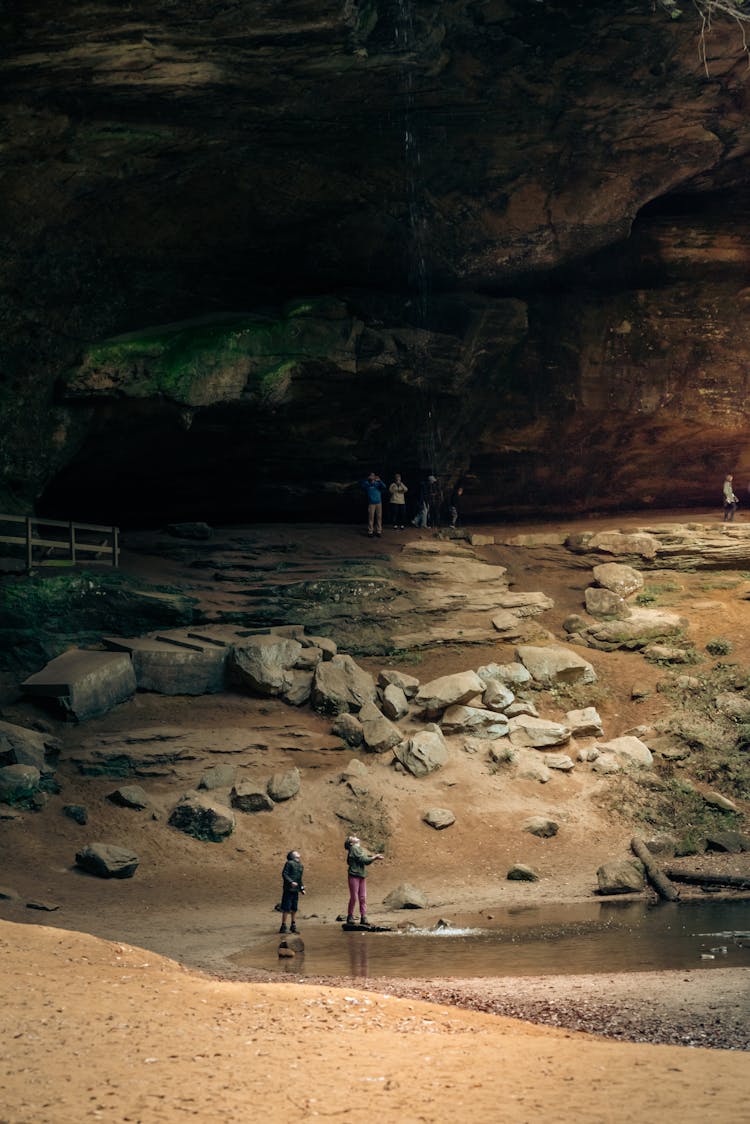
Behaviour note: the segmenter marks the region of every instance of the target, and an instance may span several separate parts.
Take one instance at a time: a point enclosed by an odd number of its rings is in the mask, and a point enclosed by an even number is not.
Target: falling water
[[[422,338],[415,341],[415,372],[417,386],[421,388],[421,423],[417,428],[420,462],[439,476],[443,467],[442,444],[434,398],[429,385],[429,352],[427,332],[430,312],[430,280],[427,265],[426,247],[429,230],[423,202],[423,175],[422,152],[415,109],[415,97],[413,55],[417,40],[415,32],[412,0],[398,0],[395,27],[395,47],[401,58],[401,90],[403,121],[403,150],[409,238],[408,243],[408,283],[416,313],[415,325]]]

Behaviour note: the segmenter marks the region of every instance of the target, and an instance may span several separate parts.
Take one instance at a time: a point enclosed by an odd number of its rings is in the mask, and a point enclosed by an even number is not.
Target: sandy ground
[[[62,1124],[81,1119],[147,1123],[194,1117],[281,1119],[331,1116],[363,1122],[377,1112],[383,1121],[579,1121],[584,1122],[749,1120],[750,969],[497,980],[423,980],[277,982],[260,972],[231,969],[231,954],[275,933],[279,870],[290,845],[302,849],[311,894],[306,904],[325,922],[333,922],[342,905],[340,774],[349,754],[285,749],[271,741],[270,747],[245,764],[250,776],[297,763],[304,772],[306,798],[277,807],[272,817],[245,819],[227,844],[209,846],[164,828],[167,808],[220,754],[184,767],[178,775],[145,780],[155,816],[115,808],[105,800],[114,782],[63,771],[64,791],[41,814],[0,823],[1,882],[19,895],[0,902],[2,968],[0,1124]],[[398,826],[370,893],[376,917],[393,923],[380,904],[385,893],[408,876],[430,896],[429,924],[444,912],[591,899],[598,864],[627,853],[633,824],[606,800],[606,783],[575,776],[556,778],[554,786],[505,782],[474,757],[461,756],[430,779],[398,776],[379,759],[368,763],[371,796],[385,801]],[[223,727],[284,728],[290,710],[277,702],[226,694],[188,700],[145,695],[86,725],[86,735],[108,735],[160,723],[206,732],[207,745]],[[636,704],[626,688],[637,678],[656,686],[663,672],[633,653],[587,653],[605,688],[597,702],[609,737],[657,717],[664,704],[658,691]],[[543,589],[556,599],[547,626],[557,631],[567,613],[578,611],[587,576],[506,548],[486,548],[484,556],[511,566],[515,589]],[[81,875],[71,863],[79,844],[96,838],[136,846],[143,862],[134,880],[107,883]],[[736,659],[750,664],[750,608],[733,589],[708,593],[716,608],[690,618],[696,644],[735,625]],[[411,671],[423,679],[504,658],[496,646],[430,650]],[[196,582],[173,564],[134,553],[124,565],[156,581]],[[451,802],[458,828],[435,839],[421,819],[424,808]],[[554,842],[522,832],[525,817],[552,812],[564,827]],[[520,859],[542,870],[540,883],[506,883],[506,866]],[[330,542],[330,527],[268,531],[304,543]],[[63,804],[81,801],[91,810],[85,830],[60,814]],[[686,612],[706,575],[690,575],[675,607]],[[332,549],[361,549],[359,530],[341,528]],[[25,703],[4,706],[2,717],[23,723],[33,717]],[[82,733],[61,727],[67,753]],[[734,869],[748,869],[748,856],[727,856]],[[327,724],[309,713],[306,722],[323,733]],[[54,913],[28,909],[29,900],[54,908]],[[624,1041],[604,1041],[579,1032],[592,1031]],[[383,660],[361,660],[374,671]],[[607,526],[628,525],[621,516]]]
[[[77,1119],[119,1122],[175,1122],[185,1118],[276,1121],[335,1117],[353,1121],[423,1121],[438,1124],[465,1120],[524,1124],[543,1119],[549,1124],[662,1121],[748,1121],[750,1074],[746,1055],[737,1052],[608,1042],[595,1037],[389,995],[322,986],[226,982],[192,973],[175,963],[132,947],[43,927],[22,929],[0,922],[5,997],[0,1016],[4,1047],[0,1068],[0,1120],[9,1124],[66,1124]]]

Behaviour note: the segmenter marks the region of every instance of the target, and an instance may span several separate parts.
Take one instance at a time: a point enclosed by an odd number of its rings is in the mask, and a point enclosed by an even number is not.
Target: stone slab
[[[101,652],[71,649],[50,662],[40,671],[27,678],[22,685],[23,692],[34,697],[55,698],[70,715],[80,721],[103,714],[133,695],[136,689],[136,677],[130,656],[125,652]]]

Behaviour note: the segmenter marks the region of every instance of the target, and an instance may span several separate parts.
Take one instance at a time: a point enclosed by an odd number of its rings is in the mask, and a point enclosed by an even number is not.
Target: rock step
[[[30,676],[22,684],[22,690],[30,696],[56,699],[63,708],[78,721],[104,713],[133,694],[136,688],[136,679],[130,656],[124,651],[105,652],[71,649],[46,664],[44,668]]]

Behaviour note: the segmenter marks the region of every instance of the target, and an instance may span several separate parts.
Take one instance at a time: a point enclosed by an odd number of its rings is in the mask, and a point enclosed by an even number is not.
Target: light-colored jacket
[[[725,480],[723,487],[723,493],[724,503],[727,504],[737,503],[738,499],[733,490],[732,484],[729,480]]]
[[[408,490],[408,487],[402,482],[398,483],[394,482],[389,485],[390,501],[393,504],[398,504],[405,505],[405,494]]]

